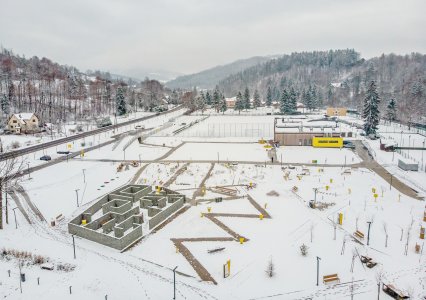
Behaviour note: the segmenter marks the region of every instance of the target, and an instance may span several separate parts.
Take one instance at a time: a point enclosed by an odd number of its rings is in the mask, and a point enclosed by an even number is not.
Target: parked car
[[[66,150],[65,151],[59,150],[61,151],[57,151],[57,154],[63,154],[67,155],[71,152]]]
[[[52,158],[48,155],[43,155],[45,156],[40,157],[40,160],[46,161],[50,161],[51,159]]]
[[[135,128],[137,130],[141,129],[145,129],[145,126],[143,125],[136,125]]]

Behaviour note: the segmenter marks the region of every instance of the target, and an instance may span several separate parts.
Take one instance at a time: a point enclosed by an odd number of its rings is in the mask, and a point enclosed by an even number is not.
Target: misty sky
[[[0,0],[0,44],[18,54],[43,56],[63,64],[73,65],[84,71],[97,69],[136,76],[142,70],[172,71],[182,73],[191,73],[239,59],[259,55],[282,54],[298,51],[344,48],[355,48],[366,58],[392,52],[400,54],[415,52],[426,53],[426,0],[237,0],[85,0]]]

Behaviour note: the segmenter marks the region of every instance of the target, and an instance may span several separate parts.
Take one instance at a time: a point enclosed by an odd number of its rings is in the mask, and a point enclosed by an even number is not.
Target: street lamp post
[[[173,299],[175,300],[176,298],[176,270],[178,267],[177,265],[173,270],[173,280],[174,290],[174,294]]]
[[[367,245],[369,245],[370,233],[370,227],[372,222],[370,221],[366,222],[368,223],[368,232],[367,241]]]
[[[31,179],[30,171],[29,162],[27,162],[27,169],[28,175],[28,179]]]
[[[392,188],[392,184],[393,174],[390,174],[391,178],[390,176],[390,191]]]
[[[79,207],[78,193],[79,189],[75,189],[76,195],[77,207]]]
[[[317,284],[315,285],[319,286],[319,262],[321,259],[321,258],[317,256]]]
[[[409,135],[409,139],[408,148],[408,155],[409,157],[410,149],[410,141],[411,135]]]
[[[12,210],[14,214],[15,226],[16,230],[18,228],[17,223],[16,214],[15,209],[19,208],[17,207],[13,208]]]

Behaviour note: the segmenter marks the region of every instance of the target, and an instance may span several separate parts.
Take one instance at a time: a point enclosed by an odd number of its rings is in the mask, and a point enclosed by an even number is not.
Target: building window
[[[17,120],[13,120],[13,123],[17,123]]]
[[[34,120],[33,118],[32,122],[36,122],[35,118]]]

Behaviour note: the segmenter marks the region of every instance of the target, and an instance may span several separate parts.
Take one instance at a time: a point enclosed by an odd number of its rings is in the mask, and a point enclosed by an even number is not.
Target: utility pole
[[[389,174],[391,175],[390,180],[390,191],[392,188],[392,184],[393,174]]]
[[[74,258],[75,260],[76,258],[75,243],[75,239],[73,234],[72,236],[73,244]]]
[[[317,256],[317,286],[319,286],[319,262],[321,259],[321,258]]]
[[[174,293],[173,300],[177,299],[176,298],[176,270],[178,267],[177,265],[173,270],[173,276],[174,276],[173,280],[174,286]]]
[[[366,222],[368,223],[368,232],[367,241],[367,245],[369,245],[370,233],[370,227],[372,222],[370,221]]]
[[[79,207],[78,193],[79,189],[75,189],[76,195],[77,207]]]
[[[31,179],[30,171],[29,162],[27,162],[27,169],[28,175],[28,179]]]
[[[21,266],[21,262],[20,260],[18,261],[19,267],[19,277],[20,289],[21,294],[22,292],[22,275]]]
[[[14,214],[15,224],[15,225],[16,230],[18,228],[17,223],[16,214],[15,209],[19,208],[17,207],[16,207],[12,209]]]

